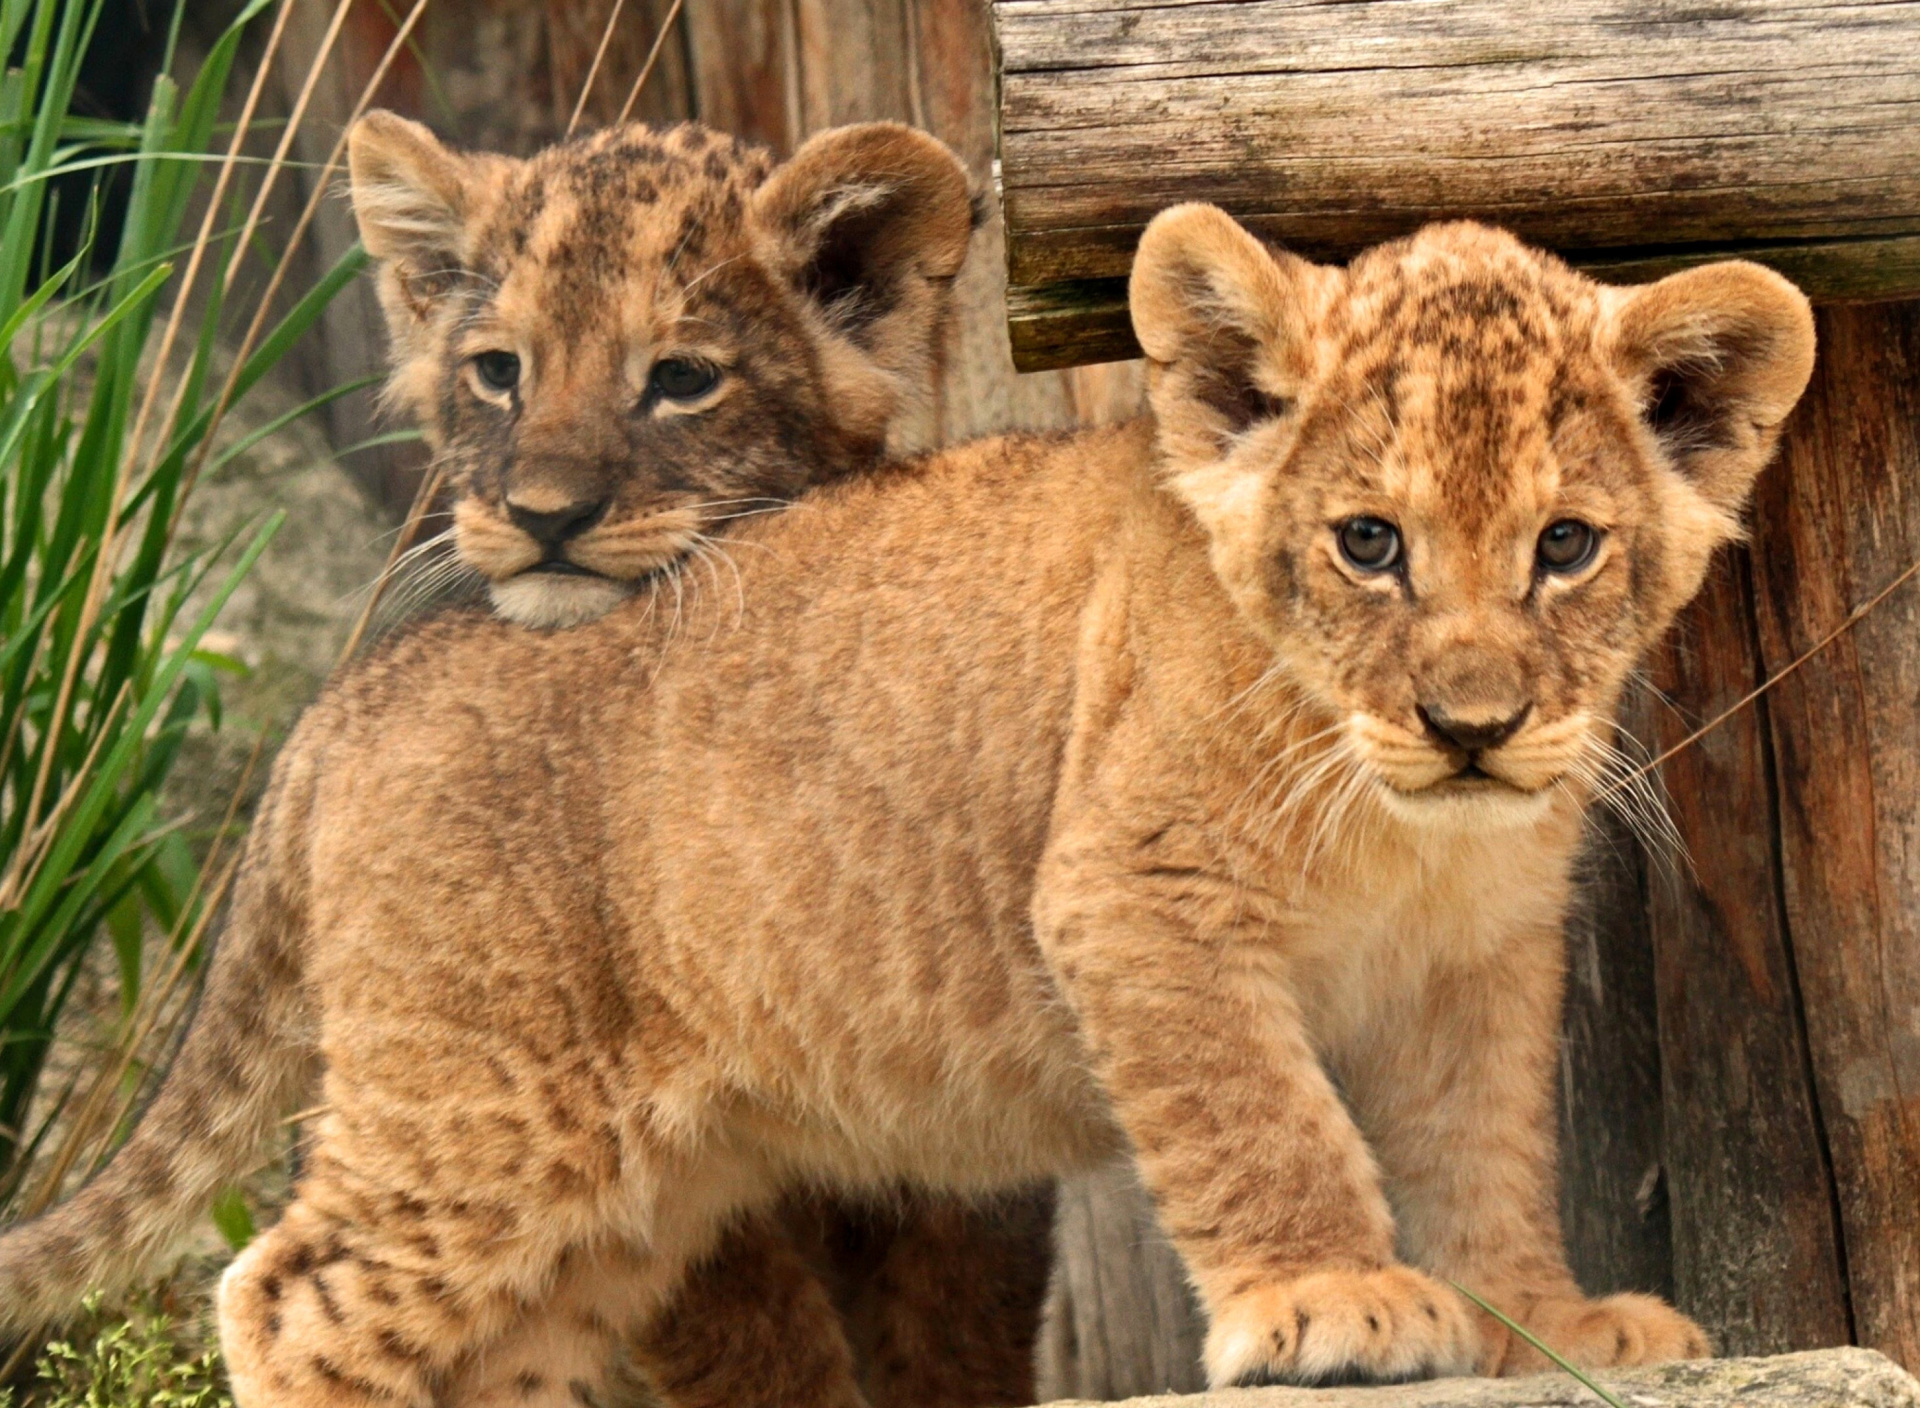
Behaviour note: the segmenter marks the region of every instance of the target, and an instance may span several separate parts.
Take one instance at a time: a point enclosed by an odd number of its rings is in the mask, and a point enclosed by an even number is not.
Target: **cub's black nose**
[[[510,521],[545,547],[554,547],[581,535],[600,521],[608,508],[609,500],[578,501],[553,510],[537,511],[515,503],[510,496],[506,505]]]
[[[1452,715],[1439,705],[1416,705],[1417,713],[1428,732],[1433,736],[1471,754],[1497,747],[1515,735],[1530,714],[1532,706],[1530,701],[1502,717]]]

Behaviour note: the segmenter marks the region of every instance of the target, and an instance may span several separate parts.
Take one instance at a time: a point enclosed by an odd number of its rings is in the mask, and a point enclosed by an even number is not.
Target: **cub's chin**
[[[1411,792],[1388,785],[1378,789],[1390,814],[1407,824],[1441,830],[1481,830],[1524,827],[1539,821],[1552,806],[1553,788],[1530,791],[1489,779],[1468,782],[1448,780]]]
[[[490,583],[488,594],[498,615],[521,626],[546,629],[561,629],[580,625],[598,618],[634,593],[635,585],[596,575],[530,571]]]

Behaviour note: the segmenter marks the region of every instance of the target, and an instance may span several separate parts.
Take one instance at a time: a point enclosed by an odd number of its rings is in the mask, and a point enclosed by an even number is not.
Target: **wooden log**
[[[1781,1356],[1674,1364],[1654,1368],[1603,1372],[1599,1378],[1621,1401],[1643,1408],[1920,1408],[1920,1382],[1880,1355],[1858,1348]],[[1155,1397],[1129,1400],[1131,1408],[1588,1408],[1598,1400],[1565,1373],[1524,1378],[1497,1380],[1456,1378],[1377,1388],[1229,1390],[1180,1398]],[[1078,1408],[1061,1402],[1051,1408]]]
[[[1818,298],[1888,298],[1920,294],[1920,164],[1912,160],[1920,111],[1920,3],[1737,0],[1713,6],[1592,0],[1531,7],[1500,0],[1362,0],[1333,6],[1308,0],[994,0],[993,17],[1001,59],[1000,179],[1007,217],[1011,340],[1023,369],[1132,353],[1116,314],[1133,245],[1151,214],[1182,199],[1219,203],[1259,233],[1316,258],[1337,258],[1435,219],[1469,217],[1503,224],[1615,279],[1632,279],[1736,251],[1778,266]]]
[[[1816,1096],[1808,1069],[1774,839],[1779,800],[1767,753],[1767,701],[1762,700],[1666,763],[1662,772],[1670,810],[1687,849],[1649,874],[1645,908],[1653,939],[1664,1102],[1664,1140],[1678,1303],[1706,1326],[1724,1353],[1763,1353],[1847,1342],[1851,1337],[1842,1249]],[[1643,703],[1627,726],[1656,749],[1672,745],[1748,692],[1763,675],[1754,640],[1748,554],[1739,551],[1716,562],[1707,586],[1647,666],[1654,698]]]
[[[1845,1248],[1847,1280],[1857,1341],[1920,1367],[1920,902],[1920,588],[1908,586],[1773,691],[1766,714],[1777,786],[1781,890]],[[1769,675],[1783,670],[1920,554],[1920,302],[1894,306],[1828,309],[1819,317],[1822,351],[1812,388],[1792,424],[1783,461],[1762,482],[1753,539],[1759,647]],[[1751,825],[1751,820],[1716,807],[1711,825],[1723,831]]]

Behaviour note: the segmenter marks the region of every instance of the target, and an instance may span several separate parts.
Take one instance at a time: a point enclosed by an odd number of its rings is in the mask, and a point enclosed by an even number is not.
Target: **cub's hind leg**
[[[633,1346],[634,1356],[647,1378],[672,1408],[866,1408],[842,1321],[826,1287],[800,1254],[778,1216],[763,1213],[736,1225],[707,1258],[701,1259]]]
[[[729,1178],[728,1168],[679,1169],[664,1183],[684,1195],[649,1213],[649,1245],[622,1241],[566,1257],[550,1288],[520,1309],[504,1333],[469,1354],[439,1400],[448,1408],[626,1408],[663,1401],[671,1408],[867,1408],[855,1380],[853,1359],[832,1299],[777,1217],[763,1210],[766,1197],[740,1194],[752,1179]]]
[[[526,1306],[547,1296],[571,1249],[604,1244],[628,1178],[646,1186],[662,1163],[642,1130],[623,1129],[609,1100],[593,1101],[591,1072],[568,1070],[539,1082],[496,1072],[459,1049],[458,1033],[431,1041],[396,1023],[384,1029],[406,1036],[382,1042],[382,1027],[368,1021],[329,1054],[325,1115],[291,1207],[228,1269],[219,1293],[220,1332],[239,1408],[439,1408],[452,1371],[515,1324]]]
[[[551,1269],[536,1253],[503,1250],[488,1264],[458,1250],[491,1240],[512,1246],[499,1211],[417,1200],[401,1192],[388,1198],[335,1184],[325,1166],[312,1172],[280,1222],[257,1238],[224,1275],[218,1296],[221,1340],[239,1408],[434,1408],[441,1381],[464,1351],[500,1332],[518,1296],[534,1290]]]
[[[983,1207],[931,1195],[911,1195],[880,1207],[811,1198],[791,1198],[778,1213],[739,1222],[708,1257],[700,1259],[635,1346],[635,1357],[673,1408],[964,1408],[1027,1403],[1033,1398],[1033,1353],[1048,1274],[1052,1198],[1034,1194]]]
[[[1034,1402],[1035,1352],[1052,1260],[1052,1190],[1047,1188],[982,1203],[926,1193],[907,1194],[897,1205],[880,1208],[830,1207],[826,1218],[838,1225],[840,1255],[833,1256],[848,1331],[860,1368],[860,1380],[875,1408],[985,1408]]]
[[[550,1289],[532,1303],[521,1306],[503,1335],[472,1352],[448,1381],[437,1402],[447,1408],[658,1408],[657,1399],[633,1376],[623,1348],[636,1327],[652,1317],[675,1275],[665,1261],[623,1241],[565,1255]]]

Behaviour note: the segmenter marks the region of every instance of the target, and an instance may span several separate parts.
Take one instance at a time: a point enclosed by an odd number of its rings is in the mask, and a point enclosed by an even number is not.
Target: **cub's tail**
[[[90,1289],[117,1290],[153,1267],[190,1229],[220,1189],[249,1170],[272,1132],[308,1084],[313,1048],[301,981],[306,890],[289,815],[292,778],[282,775],[263,803],[247,848],[223,938],[217,945],[194,1018],[173,1066],[131,1138],[104,1170],[69,1201],[0,1235],[0,1326],[30,1331],[70,1313]]]

